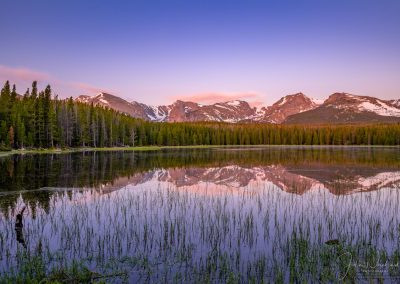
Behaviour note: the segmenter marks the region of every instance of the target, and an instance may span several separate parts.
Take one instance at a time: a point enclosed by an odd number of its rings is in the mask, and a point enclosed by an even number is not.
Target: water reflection
[[[16,236],[17,242],[21,244],[24,248],[27,248],[27,245],[26,245],[23,233],[23,215],[25,211],[26,207],[24,206],[22,210],[17,214],[16,219],[15,226]]]
[[[240,282],[268,280],[272,282],[281,277],[288,283],[293,264],[307,276],[303,280],[309,283],[314,275],[322,275],[327,268],[325,255],[333,255],[336,246],[346,245],[356,249],[350,251],[355,259],[362,259],[371,254],[383,253],[390,260],[399,258],[400,184],[399,149],[321,148],[273,148],[227,149],[180,150],[142,153],[122,152],[79,153],[62,155],[37,155],[15,156],[0,159],[2,174],[0,178],[1,197],[0,226],[0,273],[16,266],[16,256],[21,246],[31,253],[40,251],[49,267],[60,265],[72,260],[84,260],[89,267],[107,273],[112,269],[129,270],[129,282],[170,282],[177,277],[183,282],[204,282],[207,277],[214,283],[225,282],[231,272],[238,275]],[[18,230],[14,221],[23,206],[27,206],[23,227]],[[337,272],[333,266],[331,275]]]
[[[239,149],[232,148],[220,149],[170,150],[159,152],[94,152],[44,155],[17,155],[0,158],[0,196],[0,210],[6,210],[10,206],[14,206],[19,193],[34,205],[38,202],[47,212],[49,199],[55,191],[64,190],[95,188],[105,193],[120,189],[129,184],[140,184],[152,179],[169,182],[177,187],[195,185],[200,182],[226,186],[230,188],[238,188],[246,186],[253,182],[269,182],[290,193],[303,194],[311,189],[323,187],[337,195],[376,190],[386,187],[397,189],[400,185],[400,150],[396,148],[320,148],[273,147],[267,148]]]
[[[177,187],[197,186],[202,183],[212,184],[234,189],[239,189],[248,186],[253,183],[272,183],[280,189],[286,192],[297,194],[302,194],[316,188],[325,188],[333,194],[341,195],[364,191],[371,191],[383,188],[400,188],[400,171],[395,171],[389,172],[382,169],[377,169],[353,168],[349,169],[345,167],[341,168],[327,166],[324,168],[308,166],[308,169],[279,165],[272,165],[264,167],[257,167],[247,168],[234,165],[215,168],[193,168],[171,169],[158,170],[150,171],[144,174],[136,174],[135,177],[128,180],[119,182],[125,185],[130,184],[138,184],[147,182],[150,180],[165,181],[170,183]]]

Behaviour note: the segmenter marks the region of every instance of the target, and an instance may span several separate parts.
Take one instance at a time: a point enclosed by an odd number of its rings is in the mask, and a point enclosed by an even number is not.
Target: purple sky
[[[232,99],[244,99],[256,105],[260,103],[271,104],[283,96],[301,91],[310,97],[325,98],[335,92],[346,92],[388,99],[400,98],[400,1],[339,0],[335,1],[243,1],[210,1],[206,0],[180,1],[53,1],[47,0],[29,1],[9,0],[2,4],[2,15],[0,19],[0,32],[2,39],[0,57],[0,80],[3,84],[8,78],[23,93],[35,78],[43,86],[49,82],[60,97],[94,94],[102,90],[110,92],[130,101],[134,100],[154,105],[170,103],[177,99],[190,100],[207,103]]]

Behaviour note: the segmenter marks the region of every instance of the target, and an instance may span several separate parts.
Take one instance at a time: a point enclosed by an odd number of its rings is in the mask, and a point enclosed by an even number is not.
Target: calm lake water
[[[400,148],[334,148],[258,147],[252,148],[185,149],[142,152],[97,152],[6,156],[0,158],[0,271],[3,276],[21,266],[21,254],[40,255],[48,269],[65,265],[75,260],[104,275],[120,273],[124,276],[109,277],[110,282],[208,282],[215,283],[233,281],[245,282],[330,281],[380,278],[386,281],[399,280],[400,238]],[[16,215],[26,205],[22,234],[18,234],[14,228]]]

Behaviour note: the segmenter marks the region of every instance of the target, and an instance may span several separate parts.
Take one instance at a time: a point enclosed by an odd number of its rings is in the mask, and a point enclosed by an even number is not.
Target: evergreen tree
[[[27,90],[22,97],[18,96],[15,84],[11,89],[8,80],[1,89],[0,100],[0,148],[43,147],[76,147],[87,146],[98,147],[160,145],[158,146],[189,145],[252,145],[265,144],[278,145],[282,144],[303,145],[400,145],[400,124],[339,125],[301,126],[241,123],[233,124],[208,122],[162,123],[148,122],[130,117],[114,110],[93,105],[76,102],[71,98],[59,101],[56,95],[53,100],[51,87],[48,86],[38,94],[37,83],[33,81],[31,91]]]
[[[4,121],[7,123],[10,118],[9,107],[11,97],[10,86],[9,81],[6,81],[3,88],[2,88],[0,96],[0,121]]]

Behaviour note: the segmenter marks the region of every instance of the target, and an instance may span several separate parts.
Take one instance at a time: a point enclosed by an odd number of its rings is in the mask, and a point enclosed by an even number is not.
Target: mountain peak
[[[234,100],[205,105],[194,102],[178,100],[169,105],[151,106],[134,101],[130,102],[111,94],[102,92],[92,96],[82,95],[76,98],[76,101],[111,108],[131,116],[151,121],[167,121],[171,122],[198,121],[237,122],[246,122],[282,123],[285,121],[289,123],[334,123],[353,122],[398,121],[400,117],[400,99],[384,101],[373,97],[355,95],[347,93],[334,93],[324,102],[310,98],[301,92],[285,96],[281,98],[271,106],[259,109],[250,106],[248,102],[241,100]]]
[[[384,122],[393,122],[400,121],[400,107],[392,101],[387,101],[368,96],[359,96],[347,93],[334,93],[328,97],[328,98],[323,104],[312,110],[301,113],[295,114],[287,118],[286,122],[289,123],[361,123]]]
[[[249,106],[248,102],[241,100],[231,100],[233,101],[228,101],[221,103],[217,103],[213,105],[225,105],[234,107],[245,106]]]
[[[265,113],[263,118],[261,121],[265,122],[276,123],[282,123],[288,116],[302,112],[310,110],[317,107],[318,105],[304,94],[300,92],[300,93],[293,94],[283,97],[271,106],[265,109]]]
[[[342,93],[337,92],[332,94],[331,94],[325,102],[325,103],[330,104],[338,101],[342,101],[346,100],[347,101],[351,101],[358,100],[362,98],[367,98],[355,95],[349,93],[341,92]]]
[[[75,101],[80,102],[86,103],[91,97],[87,95],[82,95],[78,96],[76,99],[75,97]]]
[[[299,92],[294,94],[288,95],[286,96],[288,97],[308,97],[306,95],[301,92]]]

